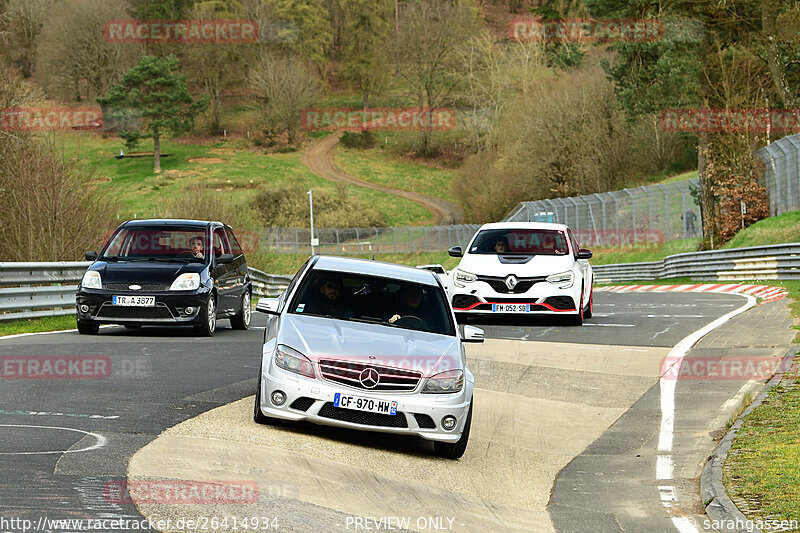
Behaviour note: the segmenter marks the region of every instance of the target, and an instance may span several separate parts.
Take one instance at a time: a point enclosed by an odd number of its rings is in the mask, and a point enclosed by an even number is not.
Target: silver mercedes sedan
[[[458,460],[464,453],[470,433],[474,377],[467,367],[463,342],[483,342],[483,330],[466,325],[461,336],[440,280],[433,272],[375,261],[314,255],[298,272],[279,299],[260,299],[256,310],[270,314],[265,331],[259,382],[254,404],[254,421],[267,424],[279,419],[390,433],[415,435],[433,441],[435,452],[444,457]]]

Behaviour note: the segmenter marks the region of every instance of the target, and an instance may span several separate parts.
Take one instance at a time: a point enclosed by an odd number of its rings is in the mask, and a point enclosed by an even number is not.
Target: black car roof
[[[199,227],[197,228],[206,227],[214,222],[208,221],[173,219],[137,219],[128,221],[124,225],[125,227],[138,226],[152,226],[156,225],[189,227]]]

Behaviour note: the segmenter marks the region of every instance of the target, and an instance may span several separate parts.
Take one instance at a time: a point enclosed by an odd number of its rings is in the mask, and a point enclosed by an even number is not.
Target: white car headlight
[[[471,283],[477,280],[477,276],[476,275],[459,269],[455,269],[454,274],[454,283],[458,286],[463,287],[464,284]]]
[[[316,378],[311,361],[298,351],[284,345],[279,345],[275,353],[275,362],[278,367],[288,371],[292,372],[312,378]]]
[[[463,370],[457,369],[439,373],[427,379],[421,393],[455,393],[460,392],[463,387]]]
[[[98,289],[102,289],[102,282],[100,273],[96,271],[87,271],[83,276],[81,284],[83,288]]]
[[[574,275],[572,271],[567,271],[560,273],[551,275],[546,278],[546,281],[556,285],[560,288],[569,288],[573,286],[574,280]]]
[[[195,290],[199,288],[200,282],[200,275],[197,273],[183,273],[175,279],[170,287],[170,291],[176,291]]]

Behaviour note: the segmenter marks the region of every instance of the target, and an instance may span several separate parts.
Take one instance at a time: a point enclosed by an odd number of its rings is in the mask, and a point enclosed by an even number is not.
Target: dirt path
[[[434,223],[439,225],[458,224],[463,221],[463,212],[460,207],[453,203],[445,200],[418,193],[390,187],[366,181],[345,173],[335,165],[333,155],[339,140],[341,133],[335,133],[322,139],[307,149],[303,156],[303,163],[315,174],[325,179],[371,189],[399,196],[411,200],[420,204],[430,211],[434,219]]]

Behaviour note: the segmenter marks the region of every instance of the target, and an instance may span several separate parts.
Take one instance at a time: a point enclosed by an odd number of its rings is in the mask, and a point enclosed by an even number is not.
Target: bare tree
[[[128,3],[123,0],[105,0],[99,3],[92,0],[73,0],[56,6],[45,22],[39,39],[36,75],[50,95],[70,98],[77,101],[89,100],[108,91],[136,61],[142,50],[142,46],[132,43],[113,43],[104,38],[104,24],[110,20],[127,18]]]
[[[5,55],[20,68],[24,77],[29,78],[34,69],[36,49],[38,38],[45,20],[50,13],[54,4],[54,0],[9,0],[6,5],[4,18],[5,26],[0,32],[5,34]]]
[[[294,142],[302,111],[314,102],[321,92],[321,83],[309,61],[297,55],[285,55],[264,50],[256,64],[252,66],[248,82],[254,93],[254,100],[262,112],[264,120],[269,127],[288,132],[289,144]]]
[[[447,105],[453,93],[462,81],[461,61],[462,51],[476,27],[478,15],[471,2],[459,1],[422,0],[418,2],[406,4],[401,11],[400,18],[398,44],[399,54],[404,60],[399,74],[407,81],[420,109],[433,110]],[[422,153],[429,156],[432,152],[432,126],[428,125],[422,129]]]

